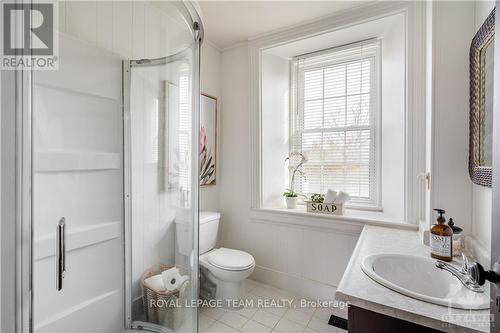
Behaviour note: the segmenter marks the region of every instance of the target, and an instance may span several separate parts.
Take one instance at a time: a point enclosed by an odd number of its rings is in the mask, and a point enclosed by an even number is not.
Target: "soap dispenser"
[[[452,241],[453,231],[451,227],[446,224],[446,220],[444,216],[445,212],[443,209],[434,209],[439,215],[435,224],[431,227],[430,232],[430,239],[431,257],[437,259],[445,261],[452,261]]]
[[[453,233],[452,240],[452,257],[461,256],[462,252],[463,245],[462,240],[462,234],[463,229],[455,225],[455,224],[452,218],[450,218],[448,222],[448,226],[452,228]]]

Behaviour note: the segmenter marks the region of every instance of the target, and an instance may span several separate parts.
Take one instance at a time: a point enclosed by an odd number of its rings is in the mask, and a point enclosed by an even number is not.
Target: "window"
[[[308,161],[302,166],[302,176],[295,176],[295,190],[304,194],[325,193],[328,189],[341,190],[351,194],[351,203],[366,206],[379,206],[379,185],[377,164],[379,160],[378,109],[378,90],[379,45],[376,39],[293,58],[292,87],[291,130],[290,147],[291,151],[304,153]]]

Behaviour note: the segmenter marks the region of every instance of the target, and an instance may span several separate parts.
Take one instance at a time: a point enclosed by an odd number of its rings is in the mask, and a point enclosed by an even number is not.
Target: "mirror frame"
[[[492,187],[492,166],[483,166],[484,146],[483,148],[484,135],[485,101],[485,63],[483,54],[487,47],[493,42],[495,26],[495,7],[474,37],[471,44],[469,57],[470,59],[470,91],[469,102],[470,106],[469,123],[469,172],[472,182],[475,184],[488,187]]]

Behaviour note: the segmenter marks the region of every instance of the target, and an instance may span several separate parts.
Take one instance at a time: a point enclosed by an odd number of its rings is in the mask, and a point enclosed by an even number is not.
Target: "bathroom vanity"
[[[422,244],[421,240],[417,231],[370,226],[365,226],[345,272],[336,292],[336,300],[349,302],[348,319],[348,331],[352,333],[379,332],[490,332],[490,314],[489,309],[475,310],[465,310],[438,305],[407,296],[386,287],[369,277],[362,269],[362,261],[369,256],[379,254],[390,254],[409,255],[424,258],[429,258],[429,247]],[[430,279],[424,283],[430,285],[437,282]],[[439,274],[435,274],[437,280]]]

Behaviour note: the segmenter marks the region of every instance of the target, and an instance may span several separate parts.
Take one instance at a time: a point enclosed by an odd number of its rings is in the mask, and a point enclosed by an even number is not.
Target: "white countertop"
[[[489,332],[489,310],[468,310],[454,309],[425,302],[411,298],[391,290],[379,284],[366,275],[361,268],[361,262],[364,257],[371,254],[386,253],[398,253],[429,257],[429,247],[423,245],[416,231],[388,228],[368,225],[364,227],[353,254],[336,292],[336,299],[340,301],[347,301],[352,305],[375,312],[415,323],[421,325],[448,332]]]

